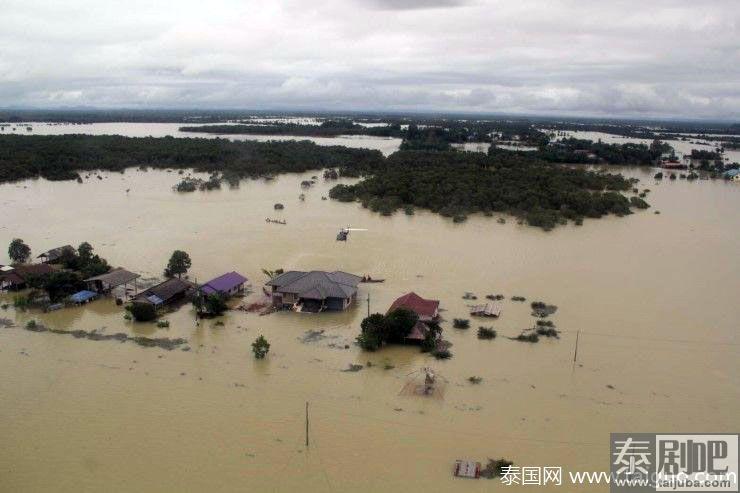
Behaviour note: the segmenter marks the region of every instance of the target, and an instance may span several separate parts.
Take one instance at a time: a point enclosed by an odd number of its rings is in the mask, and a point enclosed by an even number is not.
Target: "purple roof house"
[[[232,272],[224,274],[209,281],[201,286],[201,290],[205,295],[218,294],[229,296],[242,292],[244,288],[244,284],[249,280],[247,278],[236,272],[232,271]]]

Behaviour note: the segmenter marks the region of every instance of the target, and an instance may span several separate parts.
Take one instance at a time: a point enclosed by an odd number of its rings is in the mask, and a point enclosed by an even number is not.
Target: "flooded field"
[[[600,132],[590,131],[567,131],[565,136],[581,139],[591,140],[595,142],[600,140],[605,143],[610,144],[620,144],[629,143],[650,145],[651,140],[631,137],[627,137]],[[712,151],[722,143],[719,141],[713,141],[691,138],[687,140],[671,139],[663,141],[672,146],[678,156],[680,157],[686,154],[690,154],[693,149],[708,151]],[[736,163],[740,163],[740,150],[736,149],[726,149],[724,153],[724,160],[726,164]],[[564,137],[556,137],[557,141]]]
[[[317,144],[326,146],[339,145],[354,148],[365,148],[381,151],[385,156],[397,151],[402,140],[397,138],[356,135],[350,135],[334,137],[320,137],[263,135],[213,134],[185,132],[179,131],[180,127],[190,125],[182,123],[146,123],[122,122],[80,124],[33,122],[0,127],[3,134],[40,135],[86,134],[93,135],[120,135],[130,137],[162,137],[223,138],[231,140],[252,140],[256,141],[283,140],[309,140]],[[282,119],[288,122],[307,123],[313,123],[313,119]],[[269,118],[263,121],[274,121]],[[28,131],[27,126],[33,130]]]
[[[283,312],[262,317],[240,311],[227,312],[223,327],[210,320],[197,325],[188,305],[166,316],[170,328],[127,322],[111,298],[47,314],[0,309],[0,317],[16,326],[0,329],[0,491],[489,491],[504,487],[496,481],[452,479],[454,460],[508,457],[517,465],[562,466],[567,471],[608,471],[610,431],[729,432],[740,426],[740,342],[736,310],[740,281],[740,186],[722,181],[652,182],[653,169],[635,171],[653,207],[625,218],[612,217],[546,231],[475,215],[461,225],[425,212],[383,218],[356,205],[321,200],[334,181],[303,191],[299,184],[314,173],[280,176],[273,181],[243,181],[239,189],[177,194],[170,189],[178,180],[177,173],[129,171],[79,183],[36,180],[0,186],[0,263],[7,262],[5,247],[13,237],[23,238],[37,254],[52,247],[89,241],[111,263],[153,278],[160,275],[173,249],[186,250],[194,261],[190,277],[201,281],[235,269],[248,277],[257,293],[266,280],[261,268],[342,270],[387,279],[384,284],[360,285],[359,303],[345,313],[312,315]],[[452,342],[453,359],[440,362],[412,347],[392,347],[365,354],[352,344],[367,310],[384,312],[396,297],[411,290],[442,302],[445,338]],[[189,350],[149,348],[113,340],[98,341],[22,329],[31,318],[53,328],[186,339]],[[560,307],[550,318],[562,332],[559,339],[530,344],[506,339],[533,325],[529,301],[542,300]],[[464,292],[506,295],[500,321],[473,319],[469,330],[452,329],[451,319],[469,316]],[[410,373],[429,365],[447,380],[441,401],[399,395]],[[261,333],[273,345],[266,360],[255,361],[249,345]],[[476,338],[478,325],[494,326],[500,336],[490,342]],[[347,243],[334,241],[338,230],[348,225],[368,230],[352,232]],[[310,447],[305,446],[305,402],[310,402]],[[308,329],[325,331],[313,341],[303,340]],[[266,224],[266,217],[286,219],[287,225]],[[607,491],[603,486],[578,487],[577,491]],[[580,329],[577,364],[573,363],[576,334]],[[358,372],[342,372],[352,364],[365,366]],[[514,295],[527,297],[526,304],[509,300]],[[483,379],[477,386],[467,382],[472,375]],[[272,210],[275,202],[285,203],[285,211]]]

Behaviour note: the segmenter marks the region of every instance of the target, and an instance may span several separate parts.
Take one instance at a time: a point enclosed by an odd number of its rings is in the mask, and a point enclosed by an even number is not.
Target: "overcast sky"
[[[740,118],[740,0],[642,0],[638,1],[558,0],[269,0],[129,1],[83,0],[0,0],[0,106],[80,106],[143,108],[205,108],[448,111],[645,117]]]

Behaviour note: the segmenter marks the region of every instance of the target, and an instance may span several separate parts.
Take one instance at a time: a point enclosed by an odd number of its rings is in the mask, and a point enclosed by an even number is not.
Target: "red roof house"
[[[436,320],[439,315],[438,311],[439,307],[439,300],[424,299],[412,291],[402,296],[395,300],[389,309],[388,313],[400,308],[407,309],[414,312],[419,316],[419,320],[423,322],[430,322]]]

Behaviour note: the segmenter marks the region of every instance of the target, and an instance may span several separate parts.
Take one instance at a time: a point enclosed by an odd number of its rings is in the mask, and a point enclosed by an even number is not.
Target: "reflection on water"
[[[192,278],[202,280],[234,269],[246,275],[257,291],[265,279],[260,269],[336,269],[388,279],[384,284],[360,285],[359,303],[346,313],[318,315],[279,313],[264,317],[239,311],[228,312],[221,327],[209,319],[197,325],[188,306],[166,316],[169,329],[127,322],[111,298],[47,314],[0,312],[20,326],[34,318],[52,327],[188,338],[188,353],[0,327],[0,454],[2,491],[135,490],[343,491],[488,491],[493,483],[451,479],[454,459],[506,456],[520,465],[562,465],[568,470],[608,470],[608,432],[633,430],[724,431],[739,428],[737,293],[740,288],[739,188],[736,184],[714,181],[653,183],[650,169],[635,170],[653,208],[624,218],[609,217],[547,232],[477,216],[461,225],[423,211],[385,218],[354,205],[321,200],[333,183],[320,183],[305,192],[299,184],[313,173],[242,182],[240,189],[178,194],[170,191],[179,176],[164,171],[103,173],[104,179],[77,183],[38,180],[0,186],[0,246],[20,236],[37,252],[63,244],[90,241],[106,259],[148,277],[160,275],[172,249],[185,249],[193,258]],[[464,292],[507,295],[500,321],[474,320],[466,331],[443,324],[454,358],[439,362],[413,348],[393,347],[365,354],[352,345],[369,298],[371,311],[384,311],[395,297],[410,290],[441,301],[445,320],[468,316]],[[562,331],[560,339],[530,344],[507,340],[533,324],[528,302],[539,299],[560,307],[552,319]],[[449,382],[442,401],[400,395],[411,373],[428,364]],[[266,361],[254,361],[249,344],[262,333],[272,345]],[[476,338],[478,325],[494,326],[500,337],[488,342]],[[311,401],[311,446],[305,450],[305,401]],[[308,329],[325,329],[325,339],[305,344],[299,340]],[[351,233],[348,243],[334,241],[339,228],[347,225],[368,230]],[[264,223],[267,216],[285,219],[287,226]],[[366,366],[360,372],[342,372],[350,363]],[[580,329],[577,365],[573,364],[575,336]],[[527,296],[527,304],[507,300],[513,295]],[[470,375],[484,378],[480,385],[469,385]],[[284,212],[272,209],[276,201],[285,204]]]

